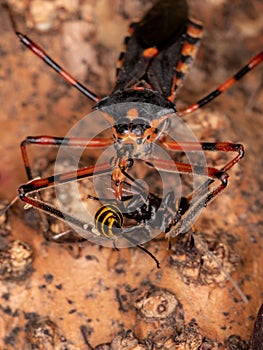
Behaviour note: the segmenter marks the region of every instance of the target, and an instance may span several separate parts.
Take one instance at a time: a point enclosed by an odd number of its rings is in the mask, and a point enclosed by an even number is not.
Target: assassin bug
[[[46,203],[36,196],[41,190],[64,183],[105,174],[111,174],[116,198],[121,202],[123,195],[123,186],[129,170],[133,167],[134,159],[139,158],[144,159],[146,164],[154,167],[163,172],[176,173],[199,174],[208,178],[205,183],[198,191],[200,198],[195,203],[193,211],[187,208],[184,214],[184,221],[188,223],[206,205],[220,193],[227,185],[228,176],[227,171],[243,157],[243,145],[226,142],[178,142],[170,139],[167,132],[170,122],[176,116],[184,116],[202,107],[228,89],[263,60],[263,51],[251,59],[240,71],[202,99],[181,111],[177,111],[175,104],[176,93],[183,80],[188,69],[196,54],[197,46],[202,34],[202,25],[197,21],[188,19],[188,8],[185,0],[163,0],[157,2],[140,22],[133,24],[130,28],[131,34],[130,39],[126,40],[127,50],[120,55],[115,86],[111,94],[101,99],[96,95],[76,80],[56,63],[36,44],[30,39],[16,30],[16,26],[11,15],[11,19],[15,32],[22,43],[52,68],[63,78],[96,104],[93,108],[102,112],[112,128],[112,137],[87,139],[44,136],[27,137],[21,144],[22,156],[29,182],[19,187],[17,196],[8,207],[18,198],[29,205],[66,222],[82,230],[89,232],[94,228],[93,223],[86,222],[55,207]],[[95,166],[87,166],[76,170],[34,180],[26,146],[36,144],[42,146],[65,146],[75,148],[84,147],[88,149],[103,148],[114,145],[114,154],[111,160]],[[211,151],[236,152],[236,156],[221,169],[209,167],[194,166],[190,164],[152,157],[152,148],[157,143],[164,149],[174,152],[188,151],[193,152]],[[178,222],[174,222],[167,236],[171,238],[180,233],[181,229],[177,227]],[[204,190],[217,180],[221,183],[213,189],[208,191]],[[153,110],[146,109],[144,104],[154,106]],[[136,217],[139,222],[142,217]]]

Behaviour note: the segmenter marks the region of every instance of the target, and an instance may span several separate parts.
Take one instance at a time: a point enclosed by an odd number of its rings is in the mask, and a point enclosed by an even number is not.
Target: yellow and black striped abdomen
[[[103,235],[107,237],[112,237],[118,232],[119,232],[123,225],[123,215],[121,211],[118,206],[111,204],[103,206],[96,212],[95,217],[95,221],[96,229]]]

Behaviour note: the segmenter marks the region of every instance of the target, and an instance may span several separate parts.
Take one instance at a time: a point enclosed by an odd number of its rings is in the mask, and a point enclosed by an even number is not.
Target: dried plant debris
[[[31,274],[33,270],[32,266],[33,258],[33,253],[31,247],[27,243],[19,241],[20,240],[15,240],[0,250],[0,280],[17,281],[23,280],[27,278]]]
[[[127,331],[122,335],[115,337],[111,343],[110,348],[112,350],[146,350],[149,348],[141,343],[140,343],[138,339],[137,339],[132,331]]]
[[[227,339],[226,344],[228,350],[249,350],[249,344],[240,337],[241,336],[236,335],[232,335]]]
[[[162,288],[153,287],[149,290],[141,294],[141,296],[137,298],[134,304],[138,314],[138,318],[136,326],[135,333],[140,339],[153,345],[148,349],[187,349],[191,350],[208,349],[217,349],[218,344],[205,338],[195,320],[192,320],[189,324],[185,324],[184,317],[184,311],[182,305],[174,294],[167,290]]]
[[[142,340],[139,340],[131,330],[128,331],[114,338],[111,343],[106,343],[95,346],[95,350],[160,350],[158,349],[167,350],[219,350],[221,345],[208,339],[204,338],[197,324],[193,320],[185,328],[181,335],[177,337],[172,337],[167,340],[164,339],[163,344],[157,344],[152,342],[150,338]]]
[[[190,246],[181,241],[180,241],[172,246],[172,255],[171,253],[169,264],[178,268],[182,276],[183,281],[187,284],[193,283],[202,285],[209,284],[213,284],[223,288],[228,278],[235,270],[240,260],[236,253],[227,244],[213,240],[209,240],[205,243],[204,239],[195,236],[195,242],[194,246]]]
[[[46,318],[41,318],[35,315],[33,315],[33,317],[29,321],[26,328],[27,338],[27,339],[29,343],[33,348],[40,349],[50,349],[54,348],[56,340],[57,334],[57,327],[50,319]]]
[[[165,342],[161,348],[165,350],[186,350],[184,349],[191,350],[216,350],[220,348],[220,344],[218,342],[205,338],[198,325],[193,319],[190,323],[185,326],[183,332],[178,336],[169,339]]]
[[[29,314],[29,320],[26,326],[26,338],[28,343],[31,347],[31,349],[44,350],[49,350],[58,349],[65,350],[63,349],[72,350],[80,350],[79,347],[74,346],[62,333],[54,322],[47,317],[43,317],[39,315],[35,314]]]

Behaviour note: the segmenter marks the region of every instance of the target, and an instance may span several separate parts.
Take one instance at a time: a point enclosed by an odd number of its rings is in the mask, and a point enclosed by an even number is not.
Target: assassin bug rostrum
[[[133,166],[134,159],[141,158],[150,165],[155,167],[162,172],[191,174],[196,172],[201,175],[208,178],[199,189],[191,210],[187,208],[179,221],[174,223],[167,235],[170,239],[180,233],[182,224],[191,222],[201,209],[220,193],[227,185],[227,171],[243,157],[243,149],[242,145],[225,142],[214,143],[204,142],[178,142],[170,139],[166,133],[169,127],[169,121],[177,116],[184,116],[203,106],[230,87],[263,60],[263,53],[258,54],[244,67],[237,73],[204,98],[180,112],[176,111],[174,100],[178,88],[196,52],[196,46],[201,36],[202,26],[196,21],[188,20],[187,5],[185,1],[180,0],[175,3],[171,1],[158,1],[140,22],[131,26],[132,35],[127,42],[127,50],[120,57],[116,84],[111,95],[101,99],[78,82],[59,66],[39,47],[22,33],[16,33],[24,45],[25,45],[54,69],[68,82],[90,99],[97,103],[94,109],[102,112],[111,125],[113,138],[99,138],[93,137],[92,139],[52,137],[46,136],[28,137],[21,144],[22,155],[29,181],[27,184],[20,186],[18,197],[28,204],[46,213],[61,219],[72,225],[78,230],[90,232],[94,227],[94,222],[86,222],[60,210],[36,197],[37,193],[44,189],[84,178],[95,177],[102,174],[111,174],[113,182],[116,199],[121,200],[123,196],[122,192],[127,173]],[[90,149],[107,147],[114,145],[114,154],[112,160],[95,166],[90,166],[45,178],[33,179],[26,146],[30,144],[76,147]],[[172,151],[184,151],[195,152],[210,151],[237,152],[237,156],[222,168],[218,169],[177,162],[166,159],[154,158],[151,153],[153,145],[158,143],[162,148]],[[153,112],[146,114],[144,106],[150,104],[156,108]],[[207,189],[216,179],[221,183],[213,189]],[[135,221],[141,222],[143,217],[134,214]],[[156,30],[156,22],[164,25]],[[127,103],[126,110],[120,109]],[[16,25],[12,23],[16,32]],[[163,114],[157,113],[164,110]],[[139,104],[144,107],[139,108]]]

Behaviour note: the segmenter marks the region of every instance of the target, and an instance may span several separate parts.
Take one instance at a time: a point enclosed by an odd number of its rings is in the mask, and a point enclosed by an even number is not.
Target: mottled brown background
[[[233,301],[233,294],[240,299],[229,282],[222,288],[215,286],[185,285],[177,269],[168,265],[170,253],[166,249],[166,242],[152,242],[148,247],[153,251],[157,250],[162,269],[157,271],[152,260],[137,249],[124,250],[118,253],[106,248],[102,249],[88,244],[82,251],[81,258],[75,259],[64,247],[53,244],[44,245],[42,235],[26,225],[23,216],[11,212],[9,222],[12,228],[12,239],[19,239],[29,244],[34,251],[33,274],[23,282],[2,281],[0,285],[0,349],[30,349],[26,336],[25,327],[28,313],[35,313],[43,317],[49,317],[67,339],[69,349],[86,349],[80,330],[80,325],[86,325],[90,331],[89,342],[93,346],[105,342],[109,342],[123,329],[137,329],[137,337],[142,333],[138,328],[138,317],[131,303],[127,312],[120,310],[116,297],[116,289],[124,291],[124,286],[130,285],[132,289],[147,290],[151,284],[168,289],[174,293],[183,305],[185,321],[195,318],[204,336],[223,343],[232,334],[240,335],[245,341],[249,341],[255,316],[262,300],[263,277],[262,236],[262,132],[263,128],[262,109],[262,65],[224,95],[200,112],[194,114],[187,119],[200,139],[209,141],[220,140],[244,143],[247,156],[231,172],[230,184],[225,193],[204,211],[195,228],[205,235],[224,239],[229,235],[237,239],[233,249],[242,259],[233,277],[240,285],[245,294],[250,296],[248,304]],[[1,9],[0,14],[0,152],[1,156],[0,185],[1,198],[8,200],[14,197],[17,187],[26,180],[19,149],[20,141],[29,135],[45,134],[63,136],[77,120],[90,111],[92,103],[60,79],[30,52],[25,50],[14,35],[6,12]],[[108,94],[113,86],[115,66],[128,23],[133,19],[141,16],[149,5],[149,1],[101,0],[49,1],[11,0],[10,5],[14,11],[19,30],[24,32],[48,51],[50,55],[87,86],[100,95]],[[193,16],[204,21],[205,29],[203,41],[196,62],[177,98],[179,108],[196,101],[242,67],[251,57],[263,48],[262,0],[245,1],[206,0],[189,2]],[[123,273],[117,273],[116,262],[124,269]],[[50,281],[48,274],[54,276]]]

